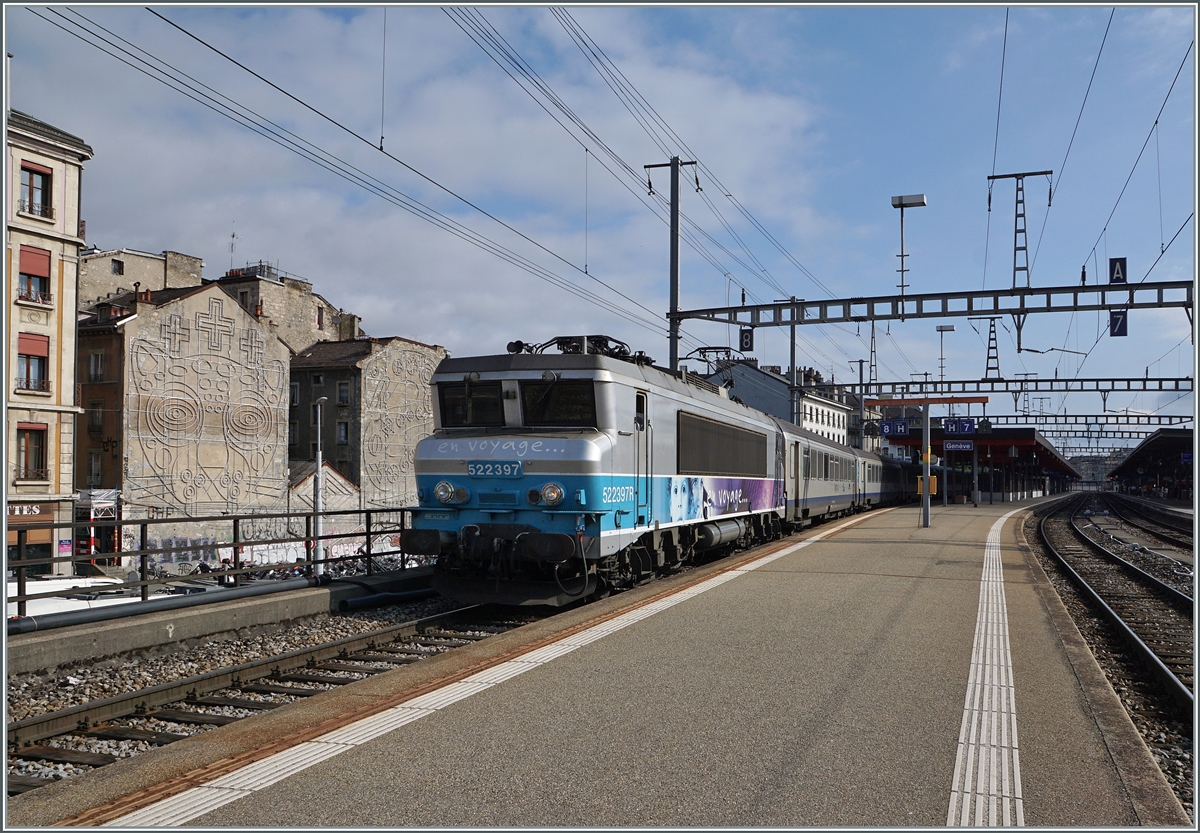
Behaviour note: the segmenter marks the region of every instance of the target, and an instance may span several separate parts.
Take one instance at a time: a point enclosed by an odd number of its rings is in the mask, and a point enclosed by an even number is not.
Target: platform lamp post
[[[314,560],[314,575],[322,575],[325,571],[325,566],[323,562],[323,549],[321,541],[323,532],[322,514],[323,510],[323,470],[322,447],[323,415],[323,406],[329,397],[322,396],[315,401],[317,421],[317,446],[315,456],[314,492],[313,498]]]
[[[901,320],[904,321],[904,297],[906,285],[905,280],[906,269],[905,258],[904,209],[912,207],[923,207],[927,205],[926,197],[923,193],[914,195],[893,196],[891,200],[893,208],[900,208],[901,251],[900,256],[900,268],[896,271],[900,273],[901,282],[898,286],[900,290],[900,303]]]

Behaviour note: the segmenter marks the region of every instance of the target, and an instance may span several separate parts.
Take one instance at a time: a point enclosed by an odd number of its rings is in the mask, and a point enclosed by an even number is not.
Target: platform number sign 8
[[[754,330],[751,328],[742,328],[739,334],[739,350],[742,352],[751,352],[754,348]]]
[[[1127,337],[1127,310],[1112,310],[1110,313],[1110,337]]]

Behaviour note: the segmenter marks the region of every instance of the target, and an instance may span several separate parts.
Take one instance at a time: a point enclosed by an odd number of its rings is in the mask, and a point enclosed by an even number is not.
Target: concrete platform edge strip
[[[694,586],[542,647],[379,713],[356,721],[289,750],[261,759],[206,783],[105,822],[107,827],[166,827],[179,826],[356,746],[363,744],[472,695],[571,652],[577,648],[615,632],[786,555],[793,553],[864,519],[858,516],[791,546],[767,555]],[[872,518],[891,510],[885,509],[872,513]]]
[[[976,627],[965,702],[948,810],[947,826],[1024,826],[1023,801],[1020,776],[1016,713],[1000,540],[1002,529],[1008,519],[1022,510],[1007,512],[992,525],[986,540]]]

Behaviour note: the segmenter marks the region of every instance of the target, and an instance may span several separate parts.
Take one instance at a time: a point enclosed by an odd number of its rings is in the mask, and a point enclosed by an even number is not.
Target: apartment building
[[[85,162],[93,158],[92,148],[79,138],[22,112],[10,110],[7,117],[7,169],[10,179],[5,278],[8,311],[5,371],[8,388],[6,420],[7,465],[5,487],[8,510],[8,543],[10,558],[15,555],[18,527],[36,523],[73,521],[75,417],[82,412],[76,397],[76,294],[79,254],[85,242],[85,227],[80,215],[81,180]],[[28,530],[26,558],[69,556],[72,548],[69,531]],[[52,572],[70,574],[73,570],[69,562],[54,565]],[[38,568],[30,572],[51,572],[51,568]]]

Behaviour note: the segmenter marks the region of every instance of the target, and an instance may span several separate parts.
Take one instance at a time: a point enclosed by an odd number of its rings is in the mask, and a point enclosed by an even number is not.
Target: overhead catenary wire
[[[733,197],[729,190],[716,175],[667,123],[655,109],[628,80],[616,65],[575,20],[565,8],[551,8],[552,12],[584,55],[651,138],[669,156],[667,138],[697,161],[701,171],[720,188],[722,192],[748,221],[752,223],[802,274],[825,292],[830,297],[835,297],[833,292],[818,279],[781,245],[776,238]],[[655,123],[662,132],[662,137],[649,126]]]
[[[1006,8],[1004,34],[1002,44],[1002,54],[995,128],[993,156],[991,174],[995,175],[998,152],[998,145],[1003,85],[1006,56],[1008,22],[1010,9]],[[987,220],[985,234],[985,245],[982,289],[986,290],[986,282],[990,236],[991,205],[994,180],[989,178],[987,189]]]
[[[487,217],[563,263],[651,314],[656,314],[595,276],[586,272],[578,266],[451,189],[390,153],[375,147],[372,142],[338,121],[294,95],[245,65],[154,10],[147,8],[146,10],[206,48],[214,52],[346,133],[380,151],[385,156],[444,192]]]
[[[526,271],[633,323],[663,334],[667,329],[654,318],[644,319],[617,305],[585,290],[387,185],[217,92],[73,10],[73,14],[100,30],[135,49],[155,62],[234,105],[229,106],[110,41],[52,9],[47,10],[81,31],[101,41],[103,46],[30,9],[34,15],[181,94],[313,163],[472,244]],[[104,46],[122,53],[145,66],[137,66]]]
[[[1095,77],[1115,12],[1114,7],[1110,12],[1110,16],[1100,45],[1092,71],[1064,158],[1059,167],[1057,179],[1053,180],[1048,201],[1047,211],[1045,212],[1032,259],[1029,264],[1030,280],[1034,270],[1053,202],[1053,196],[1061,185],[1064,173]]]
[[[1104,237],[1110,223],[1136,170],[1139,163],[1165,109],[1175,85],[1192,51],[1194,40],[1189,43],[1183,58],[1171,83],[1152,126],[1134,162],[1130,172],[1098,237],[1090,251],[1089,256],[1094,255],[1097,247]]]

